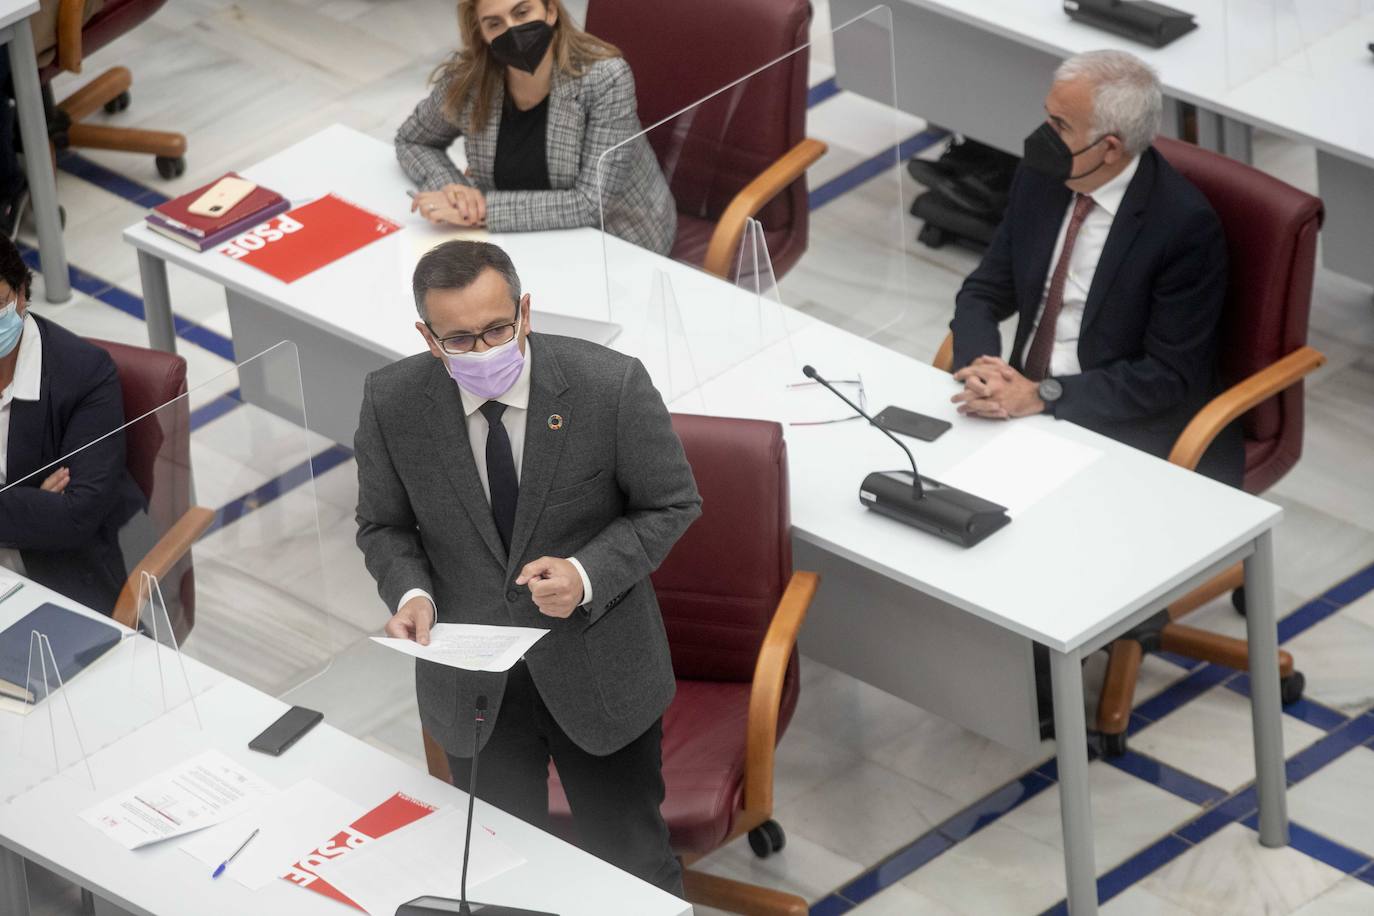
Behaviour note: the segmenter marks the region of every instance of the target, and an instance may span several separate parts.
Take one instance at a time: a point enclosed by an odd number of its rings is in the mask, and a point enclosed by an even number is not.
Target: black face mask
[[[532,74],[540,64],[553,39],[553,27],[543,20],[536,20],[511,27],[491,41],[489,48],[493,57],[500,63]]]
[[[1091,174],[1105,165],[1105,159],[1089,170],[1077,175],[1072,174],[1073,159],[1098,144],[1112,134],[1105,134],[1078,151],[1071,151],[1051,125],[1045,121],[1024,140],[1023,162],[1027,167],[1059,182],[1080,179]]]

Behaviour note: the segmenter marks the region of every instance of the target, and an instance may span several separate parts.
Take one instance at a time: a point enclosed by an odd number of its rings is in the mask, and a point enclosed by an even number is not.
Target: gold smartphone
[[[241,178],[226,176],[211,187],[187,208],[191,214],[207,217],[217,217],[226,213],[243,200],[257,188],[256,184]]]

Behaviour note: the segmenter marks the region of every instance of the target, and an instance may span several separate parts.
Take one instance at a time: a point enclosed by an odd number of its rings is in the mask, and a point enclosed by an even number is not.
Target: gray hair
[[[417,311],[424,322],[429,322],[424,296],[432,289],[463,289],[473,284],[485,269],[492,269],[502,276],[516,305],[521,299],[521,283],[511,259],[503,249],[491,243],[465,240],[455,240],[443,243],[431,249],[420,259],[413,274],[412,287]]]
[[[1138,155],[1150,146],[1160,129],[1162,113],[1162,93],[1157,73],[1141,59],[1127,52],[1115,50],[1097,50],[1076,55],[1065,60],[1055,71],[1054,82],[1060,82],[1083,78],[1093,83],[1093,128],[1096,135],[1113,134],[1118,135],[1130,156]]]

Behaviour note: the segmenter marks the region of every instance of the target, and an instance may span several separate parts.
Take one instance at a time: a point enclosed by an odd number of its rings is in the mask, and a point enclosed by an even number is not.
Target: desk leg
[[[24,858],[8,848],[0,847],[0,911],[9,916],[28,916],[30,911]],[[21,23],[21,27],[27,30],[27,24]]]
[[[37,229],[46,299],[52,303],[66,302],[72,297],[59,213],[53,166],[48,152],[49,145],[32,33],[27,20],[13,24],[10,44],[10,62],[20,133],[24,149],[31,204]]]
[[[176,337],[165,261],[141,249],[137,251],[145,314],[145,320],[150,346],[155,349],[176,353]]]
[[[1289,840],[1286,806],[1286,781],[1282,734],[1280,689],[1277,652],[1272,532],[1265,532],[1256,539],[1254,553],[1244,562],[1247,633],[1252,714],[1260,819],[1260,842],[1266,847],[1283,847]]]
[[[1093,835],[1088,771],[1087,742],[1081,663],[1077,653],[1066,654],[1051,650],[1050,656],[1059,783],[1061,795],[1061,812],[1068,894],[1068,908],[1072,916],[1093,916],[1098,912]]]

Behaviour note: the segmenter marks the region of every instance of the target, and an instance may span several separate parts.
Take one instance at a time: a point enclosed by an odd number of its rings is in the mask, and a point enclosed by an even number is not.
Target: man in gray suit
[[[359,476],[358,541],[385,604],[395,610],[386,634],[426,643],[433,622],[541,627],[550,630],[509,673],[478,673],[417,661],[416,682],[422,723],[449,755],[455,785],[467,787],[474,741],[474,700],[489,697],[478,796],[538,826],[548,822],[547,768],[552,757],[568,795],[581,844],[603,859],[681,896],[681,875],[662,816],[661,718],[676,689],[664,627],[649,576],[701,510],[695,481],[661,398],[639,361],[586,341],[531,333],[530,302],[506,253],[492,244],[454,240],[429,251],[414,270],[413,291],[428,351],[368,375],[355,444]]]

